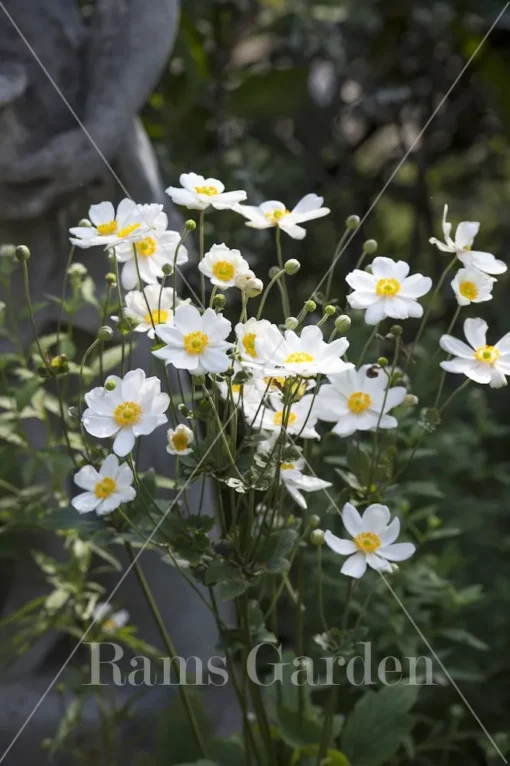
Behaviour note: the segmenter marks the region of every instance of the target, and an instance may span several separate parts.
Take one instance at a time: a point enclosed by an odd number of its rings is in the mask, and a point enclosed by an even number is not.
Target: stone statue
[[[165,202],[171,228],[182,229],[182,221],[164,194],[152,148],[137,116],[162,70],[174,40],[177,26],[178,0],[98,0],[81,4],[88,14],[80,11],[80,0],[4,0],[0,5],[0,243],[27,244],[33,254],[29,262],[33,299],[36,303],[49,294],[60,294],[69,245],[68,228],[86,215],[90,204],[106,198],[114,202],[128,195],[138,202]],[[172,568],[164,566],[149,553],[141,560],[172,630],[176,646],[186,646],[185,656],[214,654],[215,630],[209,613]],[[0,756],[32,709],[65,655],[59,656],[56,665],[47,666],[50,652],[54,664],[57,636],[48,635],[12,669],[0,695]],[[31,763],[42,738],[52,734],[62,713],[52,692],[10,753],[5,764]],[[28,549],[41,546],[40,538],[27,546],[27,559],[18,563],[14,585],[4,600],[7,614],[41,592],[41,577],[30,560]],[[136,593],[132,576],[119,593],[146,640],[160,644],[149,614]],[[100,285],[108,268],[103,255],[90,251],[79,256]],[[59,309],[51,304],[36,319],[43,333],[55,319]],[[98,319],[85,313],[75,318],[81,328],[95,334]],[[13,288],[16,305],[24,305],[21,280],[16,279]],[[42,543],[50,555],[60,555],[55,539]],[[27,343],[32,337],[28,325],[23,331]],[[158,445],[158,454],[165,454],[162,442]],[[139,352],[147,357],[147,347]],[[164,442],[164,428],[159,439]]]

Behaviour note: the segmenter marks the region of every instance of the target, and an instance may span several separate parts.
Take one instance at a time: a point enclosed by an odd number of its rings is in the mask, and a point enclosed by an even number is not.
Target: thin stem
[[[440,414],[447,407],[456,396],[470,384],[471,381],[468,377],[463,384],[452,392],[452,393],[444,403],[439,409]]]
[[[323,597],[323,582],[322,559],[322,545],[317,545],[317,571],[318,593],[318,598],[319,614],[324,631],[327,633],[329,630],[325,616]]]
[[[286,274],[285,274],[281,240],[281,231],[278,225],[275,227],[276,235],[276,242],[277,260],[279,268],[283,271],[283,277],[280,283],[284,316],[284,319],[291,315],[290,304],[286,281]]]
[[[325,295],[325,303],[327,303],[331,294],[331,290],[334,273],[336,265],[339,259],[338,254],[341,250],[351,230],[346,228],[340,239],[340,240],[335,250],[332,263],[329,271],[326,284]]]
[[[362,365],[364,358],[368,349],[376,335],[378,327],[378,324],[373,329],[364,346],[362,350],[359,358],[357,364],[358,369]]]
[[[262,313],[269,293],[275,282],[285,275],[285,271],[283,269],[277,273],[270,281],[267,286],[262,296],[260,304],[256,316],[257,320],[261,318]]]
[[[69,269],[72,263],[73,258],[75,250],[75,246],[73,244],[69,253],[65,271],[64,274],[63,284],[61,298],[61,302],[59,316],[57,324],[56,340],[56,344],[58,351],[59,349],[60,337],[62,321],[64,312],[64,306],[69,276]]]
[[[53,375],[53,371],[48,361],[46,356],[43,352],[39,339],[34,315],[30,292],[28,269],[27,261],[22,259],[21,263],[22,267],[24,287],[28,310],[36,344],[43,364],[51,376]]]
[[[205,210],[201,210],[199,217],[199,258],[201,263],[204,257],[205,245],[204,225],[205,221]],[[201,299],[202,306],[206,305],[205,304],[205,278],[204,274],[200,271]]]

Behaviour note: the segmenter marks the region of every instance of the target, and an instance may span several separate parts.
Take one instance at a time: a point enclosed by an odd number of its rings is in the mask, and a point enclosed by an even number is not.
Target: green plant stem
[[[275,236],[276,242],[277,262],[279,267],[283,272],[283,276],[280,283],[281,289],[284,318],[285,319],[291,315],[290,302],[287,288],[282,249],[281,240],[281,231],[278,225],[275,227],[276,237]]]
[[[201,209],[199,216],[199,262],[203,262],[202,261],[204,257],[205,247],[205,235],[204,231],[205,217],[205,211]],[[204,274],[200,271],[201,299],[202,306],[205,306],[205,278]]]
[[[275,282],[285,275],[285,271],[282,269],[271,279],[266,288],[262,296],[260,304],[256,316],[257,320],[260,319],[269,293]]]
[[[119,313],[121,321],[123,321],[124,317],[123,299],[121,285],[120,280],[119,263],[116,257],[114,257],[116,280],[119,303]],[[125,370],[125,339],[124,330],[121,333],[122,346],[121,347],[121,374],[123,377]]]
[[[59,347],[61,328],[63,318],[65,301],[69,276],[69,270],[74,256],[75,246],[72,244],[68,257],[64,274],[63,284],[61,296],[61,302],[56,334],[56,347],[60,353]]]
[[[327,634],[329,630],[325,616],[323,596],[323,570],[322,565],[322,545],[317,545],[317,573],[318,595],[318,600],[319,614],[323,629]]]
[[[376,325],[373,329],[363,347],[359,358],[356,366],[359,368],[362,364],[367,351],[377,333],[378,325]]]
[[[185,239],[188,233],[188,229],[185,228],[177,245],[175,250],[173,262],[172,281],[173,288],[172,303],[172,311],[175,316],[176,309],[177,283],[177,262],[178,254],[179,250]],[[161,292],[160,294],[160,302],[161,300]],[[159,310],[160,305],[159,303],[158,310]]]
[[[296,627],[296,654],[298,658],[304,656],[304,562],[303,549],[299,547],[296,559],[297,579]],[[303,719],[305,708],[305,691],[304,687],[301,683],[298,687],[298,715],[299,719]],[[302,523],[306,523],[304,519]]]
[[[27,302],[27,306],[36,344],[43,364],[51,377],[53,376],[53,371],[48,361],[46,356],[43,352],[39,339],[35,320],[31,298],[27,261],[22,259],[21,263],[22,267],[25,296]]]
[[[337,245],[329,271],[327,278],[325,293],[325,303],[327,303],[330,297],[335,268],[337,263],[340,258],[342,248],[344,244],[348,237],[351,230],[346,228],[343,233]]]
[[[153,616],[169,656],[171,660],[176,659],[178,656],[172,641],[166,629],[164,622],[141,567],[130,543],[126,542],[125,546],[142,591]],[[178,684],[178,691],[183,705],[186,712],[198,746],[203,757],[207,759],[207,753],[204,740],[200,731],[198,723],[195,716],[186,686]]]
[[[471,379],[467,378],[462,385],[455,389],[452,393],[444,403],[439,409],[440,414],[448,406],[455,397],[471,383]]]
[[[240,481],[244,483],[244,479],[237,466],[226,437],[224,427],[219,416],[216,406],[206,386],[203,384],[202,389],[213,411],[217,425],[220,431],[221,438],[231,464]]]

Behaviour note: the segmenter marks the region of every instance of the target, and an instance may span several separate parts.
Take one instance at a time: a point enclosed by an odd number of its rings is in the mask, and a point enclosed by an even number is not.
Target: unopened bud
[[[183,417],[188,418],[191,413],[191,412],[185,403],[181,403],[177,405],[177,408],[179,412]]]
[[[16,247],[16,252],[15,250],[16,258],[20,261],[26,261],[30,258],[31,254],[29,249],[28,247],[24,245],[19,245],[21,246]]]
[[[248,280],[245,286],[244,291],[248,298],[253,298],[259,295],[263,292],[264,286],[262,280],[255,277]]]
[[[213,307],[218,310],[222,310],[225,308],[227,300],[225,295],[220,293],[220,294],[215,295],[213,299]]]
[[[111,391],[115,390],[117,386],[116,382],[112,379],[108,379],[105,383],[104,387],[106,391]]]
[[[68,415],[70,419],[77,420],[79,419],[79,411],[78,407],[73,405],[68,408]]]
[[[107,254],[108,259],[111,263],[115,263],[116,261],[115,249],[109,249],[108,252],[108,256]]]
[[[196,228],[196,222],[192,219],[187,219],[185,223],[185,229],[188,231],[194,231]]]
[[[294,330],[298,327],[299,323],[298,319],[295,317],[290,317],[286,318],[285,323],[286,328],[289,330]]]
[[[390,329],[390,333],[395,336],[399,336],[402,335],[403,330],[401,326],[399,325],[392,325]]]
[[[351,319],[346,315],[341,315],[336,318],[335,323],[335,327],[337,331],[341,333],[348,331],[351,326]]]
[[[398,573],[399,571],[399,566],[395,563],[391,563],[391,573],[394,574]]]
[[[402,405],[407,408],[413,407],[417,405],[418,405],[419,401],[418,397],[412,394],[407,394],[404,398]]]
[[[310,535],[310,541],[312,545],[319,547],[323,546],[325,543],[325,538],[324,531],[320,529],[314,529]]]
[[[281,269],[277,266],[272,266],[268,271],[269,278],[272,279],[274,278],[280,273]]]
[[[104,325],[106,326],[101,326],[98,331],[98,339],[102,341],[106,341],[112,338],[113,334],[113,331],[111,327]]]
[[[79,263],[75,263],[70,265],[67,271],[68,276],[73,279],[80,278],[80,279],[85,277],[87,273],[87,268],[83,264]]]
[[[389,362],[387,358],[385,357],[380,357],[377,359],[377,363],[379,367],[384,368],[388,366]]]
[[[295,259],[290,259],[284,263],[284,267],[285,271],[288,275],[292,275],[296,274],[299,270],[301,266],[300,262]]]
[[[377,241],[373,239],[369,239],[364,242],[363,247],[363,252],[369,255],[370,255],[374,254],[377,250],[378,249],[378,245]]]
[[[346,220],[345,224],[347,228],[351,230],[355,230],[360,224],[360,217],[357,215],[350,215]]]
[[[236,275],[234,281],[235,285],[238,289],[243,290],[249,280],[256,277],[255,273],[251,270],[247,270],[242,272],[241,272]]]
[[[78,224],[79,227],[84,227],[88,228],[93,226],[92,225],[91,221],[85,218],[84,218],[80,220]]]
[[[112,272],[108,272],[105,276],[105,280],[109,285],[113,287],[117,285],[117,280],[116,275]]]
[[[311,313],[315,311],[317,306],[316,305],[315,301],[311,300],[309,300],[305,302],[304,307],[307,312]]]
[[[59,373],[64,373],[68,371],[69,367],[67,358],[65,354],[61,354],[51,358],[50,365],[52,369]]]
[[[324,309],[324,314],[328,316],[332,316],[336,313],[336,309],[335,306],[331,305],[327,305]]]
[[[164,276],[168,276],[172,274],[173,272],[173,267],[171,264],[167,263],[162,266],[162,271]]]
[[[313,514],[312,516],[311,514],[309,521],[309,525],[311,529],[316,529],[319,527],[320,523],[321,520],[319,516],[315,514]]]

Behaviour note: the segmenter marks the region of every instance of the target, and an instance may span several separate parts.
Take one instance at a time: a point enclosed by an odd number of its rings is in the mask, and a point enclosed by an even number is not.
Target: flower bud
[[[378,366],[384,369],[384,368],[388,366],[389,362],[387,358],[385,357],[379,357],[377,360],[377,362]]]
[[[173,267],[170,263],[165,263],[162,267],[162,271],[164,276],[168,276],[172,274],[173,272]]]
[[[330,305],[325,306],[324,310],[324,314],[328,316],[332,316],[336,313],[336,309],[335,306],[328,304]]]
[[[65,354],[61,354],[52,358],[50,362],[50,366],[56,373],[63,374],[67,372],[69,368],[68,360]]]
[[[112,272],[108,272],[105,276],[105,280],[111,287],[115,287],[117,283],[117,279],[116,276],[117,275]]]
[[[277,266],[273,266],[269,269],[268,274],[270,279],[272,279],[276,277],[280,272],[281,271],[279,267]]]
[[[317,547],[322,547],[325,543],[325,538],[324,531],[320,529],[314,529],[310,535],[310,540],[311,544]]]
[[[378,248],[378,244],[376,240],[372,239],[368,239],[370,240],[365,241],[363,245],[363,252],[369,255],[375,254]]]
[[[293,275],[297,273],[301,267],[301,265],[299,261],[295,259],[290,259],[285,262],[284,266],[285,272],[289,275]]]
[[[399,571],[399,566],[395,563],[391,563],[391,566],[392,574],[397,574]]]
[[[299,323],[298,319],[295,317],[290,316],[292,317],[288,317],[285,321],[285,325],[288,330],[294,330],[298,327]]]
[[[29,249],[28,247],[24,245],[19,245],[21,246],[16,247],[16,252],[15,250],[16,258],[20,261],[26,261],[30,258],[31,254]]]
[[[404,398],[402,405],[403,406],[407,408],[413,407],[417,405],[418,405],[419,401],[418,397],[412,394],[407,394]]]
[[[111,327],[105,325],[105,326],[100,327],[98,331],[98,339],[102,341],[106,341],[112,338],[113,334],[113,331]]]
[[[192,219],[187,219],[185,223],[185,229],[188,231],[194,231],[196,228],[196,222]]]
[[[390,333],[394,336],[398,336],[402,335],[403,330],[401,326],[399,325],[394,325],[390,327]]]
[[[310,516],[309,521],[309,525],[311,529],[316,529],[319,527],[320,523],[321,520],[319,516],[315,514],[314,514]]]
[[[70,278],[84,278],[87,273],[87,268],[83,264],[79,263],[73,263],[68,267],[67,273]]]
[[[16,248],[13,244],[9,244],[5,243],[0,245],[0,258],[11,258],[15,256],[16,252]]]
[[[241,290],[245,290],[244,289],[246,285],[249,280],[256,277],[255,273],[251,270],[247,270],[236,275],[234,282],[236,287]]]
[[[220,311],[224,309],[226,305],[227,300],[225,295],[220,293],[220,294],[215,295],[213,301],[213,305],[214,309],[220,310]]]
[[[104,387],[106,391],[111,391],[115,390],[117,386],[116,382],[112,379],[108,379],[105,383]]]
[[[309,300],[305,302],[304,307],[307,312],[311,313],[315,311],[317,307],[315,301],[311,300]]]
[[[264,286],[262,280],[255,277],[250,279],[249,279],[245,286],[244,291],[248,298],[253,298],[259,295],[263,292]]]
[[[345,224],[347,229],[354,230],[360,225],[360,217],[357,215],[350,215],[346,220]]]
[[[351,325],[351,319],[346,315],[341,315],[336,318],[335,323],[335,327],[337,331],[341,333],[348,331]]]
[[[179,403],[177,406],[177,409],[182,416],[186,418],[190,416],[191,412],[187,405],[183,403]]]
[[[89,228],[87,227],[92,227],[92,225],[91,221],[85,218],[84,218],[80,220],[78,224],[79,227],[84,227]]]
[[[69,407],[67,412],[70,419],[74,420],[78,420],[79,418],[79,411],[78,407],[73,405]]]

